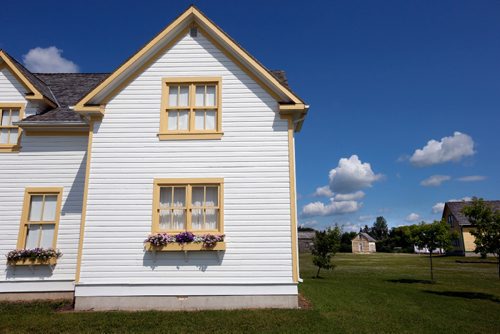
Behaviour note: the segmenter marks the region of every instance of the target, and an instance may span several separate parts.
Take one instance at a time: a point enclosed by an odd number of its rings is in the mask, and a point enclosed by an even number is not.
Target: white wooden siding
[[[137,77],[107,104],[105,116],[101,124],[97,124],[93,142],[88,203],[81,277],[81,284],[119,284],[123,283],[152,284],[186,284],[275,283],[288,284],[292,282],[289,164],[288,149],[287,122],[279,117],[276,100],[199,33],[193,40],[188,34]],[[224,223],[228,251],[220,259],[215,252],[167,253],[154,254],[143,251],[143,241],[151,231],[153,178],[195,178],[200,177],[224,178]],[[161,78],[170,77],[222,76],[222,130],[224,134],[221,140],[158,141],[161,95]]]
[[[23,284],[13,286],[13,282],[30,281],[53,281],[52,289],[67,290],[67,284],[61,281],[73,281],[75,276],[77,246],[79,238],[79,231],[85,169],[85,154],[87,146],[87,137],[36,137],[23,135],[21,142],[22,147],[20,153],[0,153],[0,292],[11,291],[26,290]],[[47,266],[29,268],[7,266],[5,256],[9,251],[16,248],[24,197],[25,187],[64,187],[63,194],[57,246],[63,254],[52,272]],[[15,102],[27,103],[26,110],[33,114],[38,109],[24,98],[25,89],[9,71],[5,68],[0,71],[0,103]]]

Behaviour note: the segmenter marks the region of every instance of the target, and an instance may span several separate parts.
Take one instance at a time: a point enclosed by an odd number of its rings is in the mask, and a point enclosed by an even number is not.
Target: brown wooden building
[[[363,232],[359,232],[352,240],[352,253],[364,254],[375,253],[376,253],[376,240],[368,234]]]

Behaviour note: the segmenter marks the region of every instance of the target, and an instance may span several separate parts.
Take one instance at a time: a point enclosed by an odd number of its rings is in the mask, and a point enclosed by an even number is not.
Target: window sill
[[[0,144],[0,153],[8,153],[19,152],[20,148],[20,146],[18,145],[14,145]]]
[[[37,266],[48,265],[52,266],[57,264],[57,259],[53,258],[54,259],[42,260],[38,259],[32,260],[34,259],[26,259],[14,261],[10,261],[9,260],[8,265],[17,266]]]
[[[149,243],[145,244],[145,251],[164,252],[168,252],[191,251],[220,251],[226,249],[226,242],[218,242],[212,247],[205,247],[203,243],[195,243],[181,244],[175,243],[169,244],[162,246],[154,246]]]
[[[160,140],[210,140],[221,139],[223,135],[223,132],[212,132],[208,133],[160,133],[157,135]]]

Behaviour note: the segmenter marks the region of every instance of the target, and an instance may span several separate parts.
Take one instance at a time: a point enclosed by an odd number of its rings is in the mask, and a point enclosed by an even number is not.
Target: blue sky
[[[254,1],[194,1],[199,8],[270,69],[286,69],[292,88],[311,105],[310,113],[296,141],[299,223],[321,228],[337,223],[348,229],[357,229],[359,225],[371,224],[376,216],[384,215],[391,226],[440,218],[439,203],[471,196],[500,200],[500,2],[496,1]],[[115,4],[102,1],[70,2],[56,1],[26,1],[22,3],[11,1],[3,4],[1,48],[34,68],[44,61],[71,71],[92,72],[108,72],[114,69],[185,9],[191,1],[121,1]],[[324,186],[321,196],[315,196],[316,188]]]

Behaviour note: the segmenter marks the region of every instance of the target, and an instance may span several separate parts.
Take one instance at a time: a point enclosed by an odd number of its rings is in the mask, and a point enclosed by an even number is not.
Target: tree
[[[387,239],[387,238],[389,234],[389,230],[386,219],[382,216],[378,216],[380,217],[377,217],[375,222],[374,222],[370,232],[369,233],[371,236],[377,240],[381,241]]]
[[[313,241],[312,251],[313,259],[313,264],[318,267],[316,278],[319,278],[319,274],[321,269],[329,270],[334,268],[334,266],[331,262],[331,257],[335,255],[338,250],[340,246],[341,234],[341,229],[337,226],[333,227],[335,228],[330,228],[324,231],[315,231],[315,237]]]
[[[345,232],[341,235],[341,239],[339,252],[350,253],[352,252],[352,239],[358,234],[355,232]]]
[[[497,257],[498,265],[498,275],[500,280],[500,210],[494,210],[481,199],[473,198],[472,203],[466,206],[462,209],[462,212],[468,219],[475,228],[471,233],[475,238],[476,247],[475,252],[483,254],[492,253]]]
[[[420,248],[427,248],[429,252],[430,270],[431,277],[431,281],[434,281],[433,268],[432,256],[433,252],[437,249],[449,249],[451,245],[452,235],[450,232],[449,228],[445,221],[435,221],[434,223],[428,224],[424,222],[414,228],[413,233],[413,240],[415,244]]]

